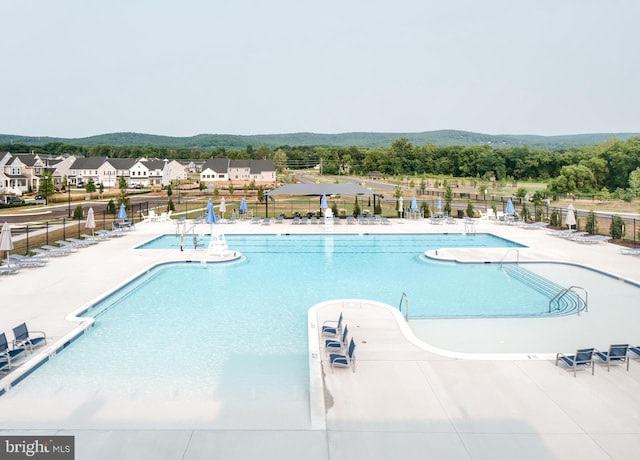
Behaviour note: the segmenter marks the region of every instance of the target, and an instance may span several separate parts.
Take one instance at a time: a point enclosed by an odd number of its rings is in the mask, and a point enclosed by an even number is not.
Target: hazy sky
[[[189,136],[202,133],[255,134],[303,132],[332,133],[359,131],[408,132],[455,129],[495,134],[563,134],[640,131],[640,1],[632,0],[208,0],[7,0],[0,2],[0,134],[66,137],[81,137],[114,132],[136,132],[174,136]]]

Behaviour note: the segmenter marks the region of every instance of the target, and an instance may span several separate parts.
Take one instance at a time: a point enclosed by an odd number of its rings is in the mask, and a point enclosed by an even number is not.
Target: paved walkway
[[[632,361],[629,373],[620,365],[610,371],[598,364],[594,376],[581,370],[576,377],[539,354],[527,359],[465,359],[453,353],[439,353],[416,338],[397,310],[373,302],[341,301],[328,303],[314,310],[318,325],[342,311],[357,342],[357,371],[327,369],[324,353],[318,354],[317,388],[324,392],[325,417],[308,430],[196,429],[198,414],[175,407],[182,428],[155,430],[149,422],[136,427],[129,412],[122,411],[111,426],[93,430],[83,429],[83,418],[92,410],[79,401],[65,413],[52,414],[43,409],[47,401],[30,401],[31,407],[10,404],[12,399],[0,397],[0,434],[75,434],[78,459],[146,458],[173,459],[228,458],[327,459],[368,458],[507,459],[520,458],[543,459],[633,459],[640,449],[640,362]],[[156,234],[175,231],[171,224],[142,224],[128,236],[82,250],[69,257],[52,259],[48,266],[0,278],[0,331],[7,331],[24,320],[34,329],[46,330],[51,340],[48,353],[72,334],[77,326],[66,319],[70,313],[87,306],[153,264],[171,259],[200,258],[202,253],[169,251],[130,251],[134,246]],[[552,237],[541,231],[483,223],[477,229],[504,236],[530,246],[519,251],[520,260],[556,260],[584,264],[640,282],[640,258],[620,255],[617,247],[607,244],[585,246]],[[462,232],[464,225],[436,226],[423,222],[396,222],[390,226],[339,226],[333,232]],[[224,227],[226,233],[323,232],[322,227],[285,225],[264,226],[241,223]],[[481,258],[499,261],[506,251],[486,250],[438,250],[438,257],[465,260]],[[75,426],[65,430],[44,428],[42,416],[51,417],[51,426]]]

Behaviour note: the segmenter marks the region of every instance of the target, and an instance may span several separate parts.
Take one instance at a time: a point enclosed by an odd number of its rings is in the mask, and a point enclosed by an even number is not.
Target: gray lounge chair
[[[610,367],[611,363],[626,363],[626,370],[629,371],[629,361],[628,356],[629,344],[617,344],[610,346],[608,351],[603,352],[596,350],[594,352],[596,356],[602,361],[607,364],[608,371],[610,371]]]
[[[25,352],[25,348],[21,347],[10,349],[8,342],[6,338],[6,334],[4,332],[0,334],[0,369],[4,367],[10,370],[12,366],[11,362]],[[1,365],[6,362],[6,367]]]
[[[32,352],[35,347],[46,344],[46,334],[42,331],[29,331],[25,322],[12,329],[15,337],[14,344],[14,349],[23,348]],[[38,334],[35,336],[31,335],[33,334]]]
[[[6,266],[2,265],[4,266],[0,266],[0,275],[4,274],[7,275],[14,274],[18,272],[20,268],[20,267],[13,265],[15,266]]]
[[[355,372],[355,356],[354,351],[356,346],[353,337],[350,341],[347,353],[345,354],[329,354],[329,360],[332,371],[336,367],[351,367],[353,372]]]
[[[48,261],[48,256],[45,255],[29,257],[16,254],[11,254],[5,261],[10,265],[12,264],[21,268],[27,268],[40,267],[46,265]]]
[[[592,371],[592,375],[594,375],[594,369],[595,369],[593,356],[595,349],[593,348],[588,348],[584,349],[578,349],[574,355],[565,355],[559,352],[556,356],[556,360],[555,362],[557,367],[559,361],[563,362],[572,369],[574,373],[574,377],[576,376],[576,372],[579,367],[591,367]]]

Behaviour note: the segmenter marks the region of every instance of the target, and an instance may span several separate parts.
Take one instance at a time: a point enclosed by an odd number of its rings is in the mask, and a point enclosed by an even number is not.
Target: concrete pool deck
[[[0,435],[75,434],[77,459],[146,458],[171,459],[228,458],[310,458],[327,459],[366,458],[511,459],[517,457],[537,459],[565,459],[636,458],[640,444],[640,360],[633,360],[628,373],[623,366],[613,366],[610,372],[598,364],[593,378],[589,371],[580,371],[575,379],[567,369],[555,367],[545,354],[527,359],[466,359],[434,352],[416,342],[397,311],[366,301],[355,304],[330,304],[318,310],[318,323],[335,318],[341,309],[357,341],[357,372],[341,369],[331,372],[322,353],[326,410],[325,429],[293,430],[225,429],[211,430],[189,427],[189,413],[179,412],[183,428],[154,430],[150,424],[130,422],[127,412],[113,414],[116,422],[102,429],[82,429],[83,422],[92,412],[79,401],[74,410],[46,416],[53,417],[49,429],[37,417],[46,415],[37,407],[8,407],[0,396]],[[157,234],[176,232],[173,223],[140,224],[127,236],[84,249],[68,257],[52,258],[48,266],[1,277],[0,330],[10,333],[11,328],[25,320],[31,329],[48,331],[50,351],[76,327],[65,319],[73,312],[90,305],[153,264],[173,260],[201,260],[204,251],[131,251],[133,247]],[[621,255],[617,246],[606,244],[583,245],[547,235],[544,230],[531,230],[482,222],[475,231],[497,234],[530,247],[518,250],[519,260],[554,260],[585,265],[634,281],[640,282],[640,257]],[[343,225],[334,227],[334,233],[463,233],[465,225],[431,225],[425,221],[406,221],[386,226]],[[272,224],[268,226],[240,222],[234,225],[220,225],[224,233],[324,233],[322,225]],[[501,261],[507,250],[440,249],[438,257],[463,261],[482,260]],[[640,345],[639,322],[599,324],[612,335],[636,333],[633,345]],[[470,343],[482,342],[488,331],[471,326],[459,333]],[[604,346],[590,337],[582,337],[586,345]],[[57,415],[61,426],[78,426],[72,430],[55,427]],[[426,340],[430,332],[416,332]]]

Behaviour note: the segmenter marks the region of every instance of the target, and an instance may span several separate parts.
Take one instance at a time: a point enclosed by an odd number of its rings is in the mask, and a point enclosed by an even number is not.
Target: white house
[[[200,181],[203,182],[229,181],[229,159],[223,158],[213,158],[215,159],[210,159],[204,162],[200,175]]]
[[[187,179],[187,173],[188,169],[184,164],[178,161],[174,160],[164,160],[164,164],[162,172],[162,186],[167,186],[171,184],[173,180],[178,181]]]

